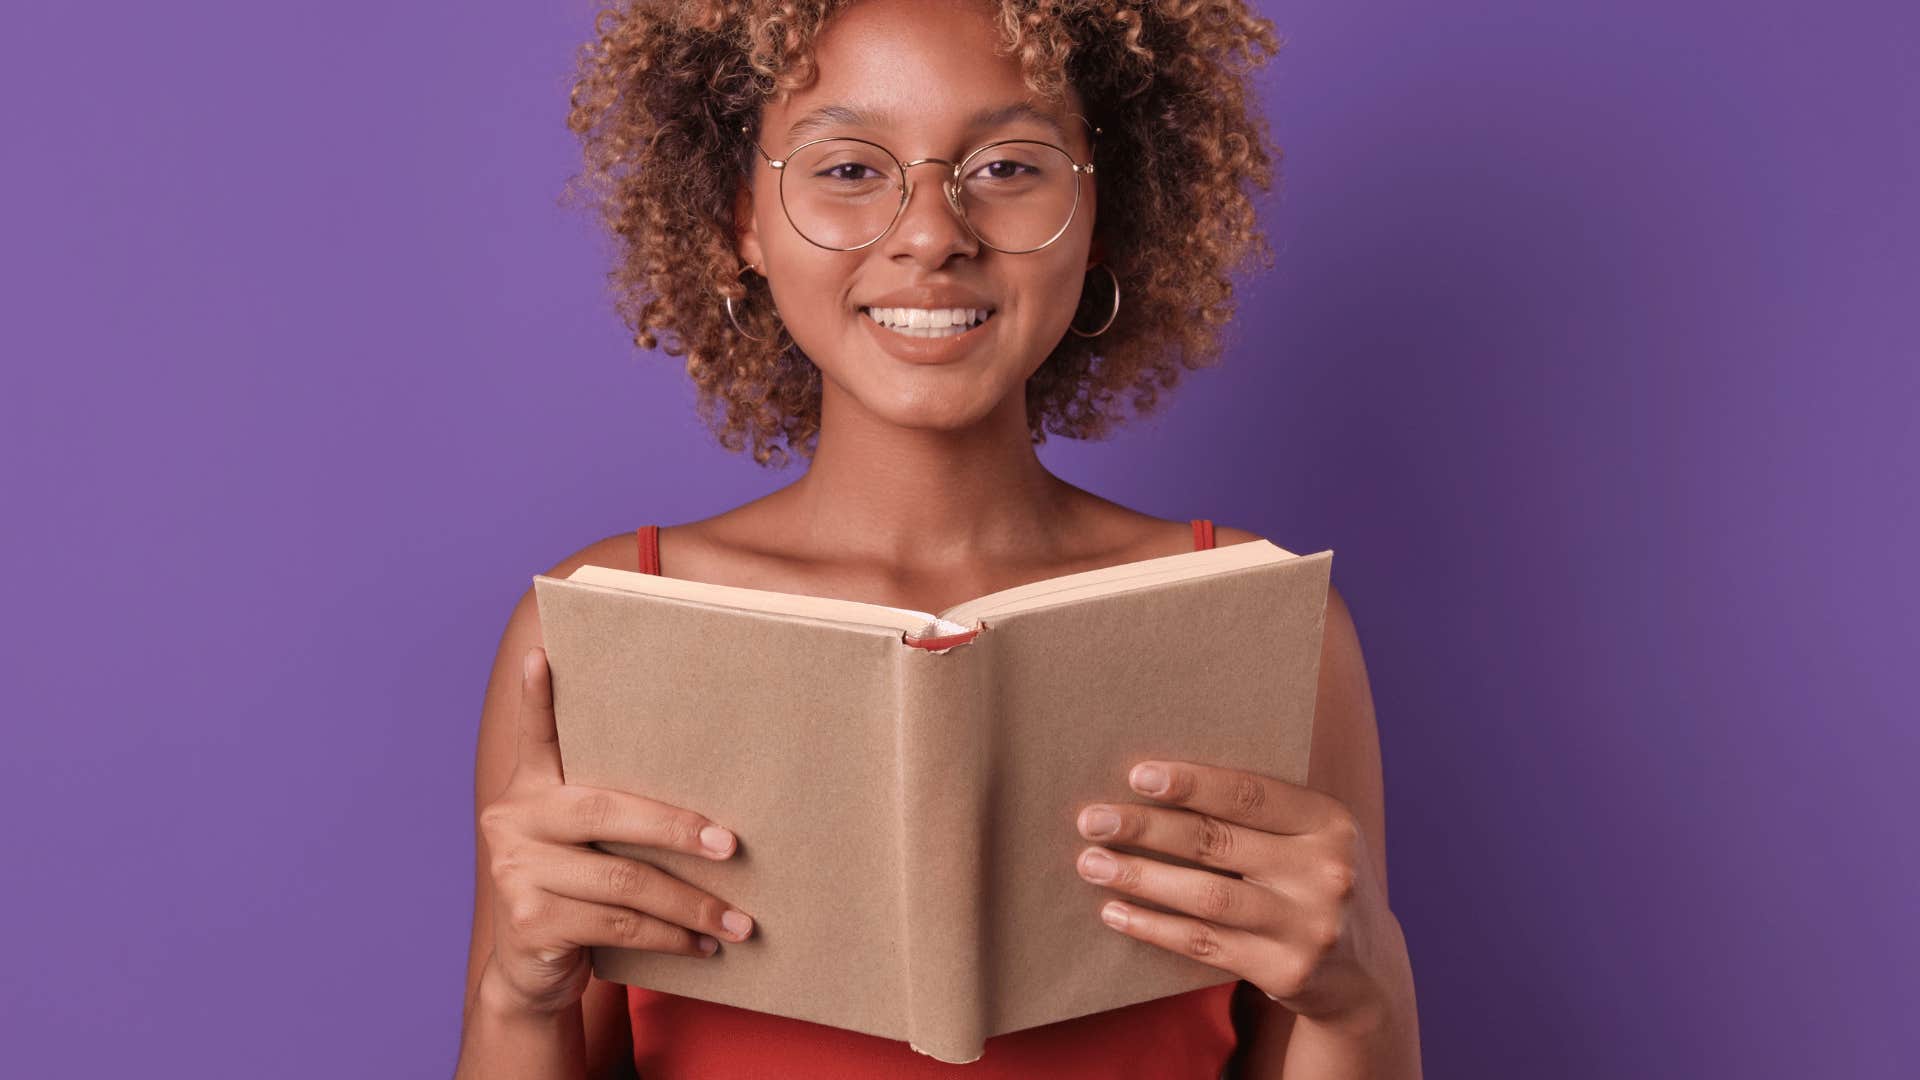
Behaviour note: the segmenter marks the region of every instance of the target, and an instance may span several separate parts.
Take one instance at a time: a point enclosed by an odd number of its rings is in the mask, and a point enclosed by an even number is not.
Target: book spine
[[[903,958],[903,992],[907,1038],[913,1049],[947,1063],[968,1063],[982,1057],[990,1023],[984,927],[989,742],[983,721],[987,708],[987,655],[980,643],[939,652],[904,645],[899,651],[901,712],[896,730]]]

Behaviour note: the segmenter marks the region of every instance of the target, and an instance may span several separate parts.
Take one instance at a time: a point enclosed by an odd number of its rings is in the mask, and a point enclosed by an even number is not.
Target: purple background
[[[1385,750],[1393,898],[1415,960],[1429,1076],[1896,1076],[1913,1058],[1915,864],[1916,386],[1916,17],[1914,5],[1420,3],[1267,3],[1290,43],[1262,77],[1287,180],[1266,208],[1280,265],[1246,282],[1231,356],[1178,389],[1165,413],[1106,444],[1051,443],[1042,455],[1063,476],[1142,510],[1251,528],[1299,552],[1329,547],[1366,647]],[[532,574],[600,535],[708,515],[792,480],[717,449],[700,430],[678,361],[631,348],[604,295],[605,248],[590,218],[555,204],[578,150],[562,123],[572,48],[588,34],[590,7],[566,3],[42,4],[10,9],[0,46],[5,158],[3,218],[6,623],[5,898],[0,1040],[9,1076],[444,1076],[455,1051],[470,909],[472,744],[484,680],[507,611]]]

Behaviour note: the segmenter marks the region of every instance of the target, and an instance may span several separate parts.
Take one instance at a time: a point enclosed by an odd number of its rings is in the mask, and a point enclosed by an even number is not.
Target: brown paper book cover
[[[608,841],[602,849],[650,863],[749,912],[756,931],[707,959],[612,947],[592,950],[598,978],[897,1039],[946,1063],[977,1061],[989,1037],[1235,980],[1232,974],[1108,929],[1096,914],[1117,893],[1079,878],[1077,809],[1091,801],[1152,803],[1126,788],[1127,769],[1142,759],[1193,760],[1305,783],[1332,551],[1300,556],[1261,540],[1072,574],[993,593],[936,613],[674,579],[596,566],[533,579],[552,677],[565,780],[632,792],[699,812],[737,833],[737,853],[725,862]]]

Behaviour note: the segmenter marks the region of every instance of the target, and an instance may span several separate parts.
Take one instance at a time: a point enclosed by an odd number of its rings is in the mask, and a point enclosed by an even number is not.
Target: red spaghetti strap
[[[639,571],[644,574],[661,575],[658,543],[658,525],[650,524],[640,528],[637,532]]]
[[[1192,519],[1191,524],[1193,529],[1194,543],[1194,550],[1207,550],[1215,547],[1213,522],[1209,519]]]

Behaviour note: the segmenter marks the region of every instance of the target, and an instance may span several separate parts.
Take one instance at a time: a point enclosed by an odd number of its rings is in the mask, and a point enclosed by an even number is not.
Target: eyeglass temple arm
[[[749,126],[744,124],[740,128],[741,133],[748,136],[749,143],[767,162],[769,166],[777,170],[784,168],[786,161],[773,159],[751,136]]]

